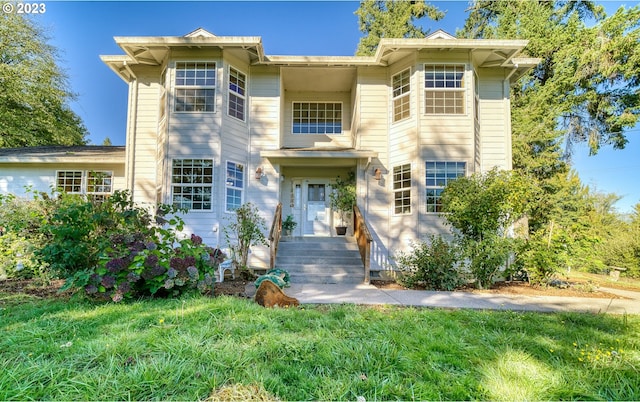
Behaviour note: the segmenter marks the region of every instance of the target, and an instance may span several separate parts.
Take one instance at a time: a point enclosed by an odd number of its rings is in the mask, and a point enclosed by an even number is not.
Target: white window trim
[[[224,189],[225,187],[224,195],[225,209],[225,213],[235,213],[235,210],[229,210],[227,207],[228,204],[227,199],[227,189],[229,188],[241,191],[241,196],[240,205],[244,204],[245,191],[247,176],[246,164],[232,160],[226,160],[224,166],[225,184]],[[243,179],[242,181],[243,187],[241,188],[233,186],[229,186],[227,183],[227,165],[230,163],[243,166]]]
[[[411,111],[412,107],[411,103],[412,87],[412,72],[410,67],[405,69],[404,69],[391,76],[391,86],[390,84],[391,92],[391,120],[392,124],[398,123],[406,120],[411,118]],[[409,87],[408,91],[397,96],[394,95],[394,78],[399,75],[403,74],[408,73],[409,83]],[[407,116],[396,120],[395,109],[395,101],[405,97],[408,97],[409,113]]]
[[[248,76],[245,72],[233,66],[229,65],[227,72],[227,115],[239,121],[245,122],[247,121],[247,117],[248,103],[247,105]],[[242,95],[237,92],[232,90],[230,86],[231,84],[231,71],[234,70],[238,73],[244,75],[244,91],[246,93]],[[243,119],[239,119],[239,118],[230,114],[230,108],[231,104],[230,100],[232,95],[244,100],[243,112]]]
[[[430,186],[426,184],[427,176],[427,171],[426,164],[430,162],[435,163],[441,162],[450,163],[464,163],[465,170],[463,175],[457,177],[464,177],[468,176],[469,172],[469,162],[465,160],[448,160],[428,159],[423,160],[424,172],[424,182],[425,186],[423,195],[425,196],[423,204],[425,213],[430,214],[443,214],[439,211],[427,211],[427,198],[428,198],[426,194],[427,190],[433,190],[444,189],[446,186],[440,186],[436,185]]]
[[[69,194],[84,194],[85,188],[86,190],[85,181],[85,174],[83,170],[68,170],[63,169],[59,170],[56,170],[55,177],[55,189],[58,190],[62,188],[58,185],[59,175],[60,173],[65,172],[72,173],[70,172],[76,173],[80,173],[81,175],[80,191],[78,192],[73,191],[71,192],[65,191],[63,187],[62,192]]]
[[[210,213],[215,211],[216,200],[215,191],[215,179],[216,167],[214,158],[206,157],[194,156],[192,157],[186,156],[182,157],[174,157],[170,159],[169,170],[169,197],[168,204],[173,205],[174,188],[173,177],[173,162],[176,160],[211,160],[212,164],[212,171],[211,194],[211,209],[188,209],[188,213]],[[182,186],[180,183],[178,186]]]
[[[405,216],[413,214],[413,183],[414,179],[413,170],[413,165],[411,162],[409,162],[396,164],[391,167],[391,178],[392,206],[394,216]],[[409,166],[410,180],[409,187],[405,187],[398,189],[394,189],[395,179],[395,168],[401,168],[405,166]],[[396,212],[396,207],[395,203],[396,199],[396,193],[409,190],[409,212]]]
[[[67,170],[61,169],[55,171],[55,186],[56,190],[63,188],[58,185],[59,174],[63,172],[67,172],[80,173],[80,179],[81,179],[79,192],[73,191],[72,192],[61,190],[68,194],[93,195],[112,195],[114,191],[114,175],[113,171],[107,170]],[[89,183],[89,175],[92,173],[99,173],[108,174],[111,179],[110,190],[109,192],[100,192],[88,191]]]
[[[424,94],[423,99],[424,100],[422,110],[423,114],[427,116],[455,116],[460,117],[469,115],[469,109],[467,100],[470,80],[468,76],[467,65],[466,63],[423,63],[423,77],[422,81],[423,93]],[[463,66],[463,84],[462,88],[426,88],[426,74],[427,66],[438,66],[442,67],[451,66]],[[426,93],[429,91],[442,91],[459,92],[463,93],[463,103],[464,113],[428,113],[426,105],[427,102],[426,97]]]
[[[190,114],[205,113],[209,114],[217,112],[217,89],[219,81],[218,78],[218,62],[213,60],[175,60],[172,65],[172,73],[171,84],[173,88],[172,92],[173,98],[173,105],[172,112],[180,114]],[[214,79],[216,83],[212,86],[195,86],[177,85],[177,78],[178,64],[181,63],[203,63],[212,64],[215,72]],[[177,111],[177,98],[176,94],[178,89],[213,89],[213,111]]]
[[[114,178],[113,171],[103,170],[85,170],[86,177],[85,184],[85,190],[86,194],[91,195],[109,195],[113,194],[114,188],[113,190],[114,185],[113,180]],[[110,188],[112,189],[108,192],[103,192],[89,191],[89,181],[90,177],[89,177],[91,173],[95,173],[106,174],[110,177],[111,181]]]
[[[310,136],[315,135],[344,135],[344,105],[342,101],[333,101],[329,100],[325,101],[313,101],[297,100],[291,102],[291,134],[294,135]],[[340,104],[340,111],[341,115],[340,119],[341,129],[339,133],[294,133],[294,126],[295,122],[294,116],[295,104],[298,103],[321,104]]]

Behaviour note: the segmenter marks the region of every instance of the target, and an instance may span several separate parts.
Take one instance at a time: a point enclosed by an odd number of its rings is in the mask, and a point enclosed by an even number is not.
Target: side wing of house
[[[48,194],[55,190],[60,190],[72,193],[90,195],[96,197],[105,197],[118,190],[123,190],[127,188],[125,178],[124,147],[95,147],[91,146],[63,147],[36,147],[5,149],[0,150],[0,194],[13,194],[19,196],[27,196],[29,192],[43,192]]]

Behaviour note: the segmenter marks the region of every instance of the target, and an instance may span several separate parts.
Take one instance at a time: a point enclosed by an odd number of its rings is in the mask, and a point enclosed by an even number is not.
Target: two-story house
[[[333,179],[356,173],[357,202],[373,238],[372,269],[384,269],[390,255],[425,235],[445,231],[439,214],[439,195],[449,180],[496,167],[511,169],[510,86],[539,60],[519,56],[528,42],[521,40],[479,40],[457,39],[441,30],[424,39],[382,39],[374,56],[265,56],[260,37],[220,37],[200,29],[181,37],[115,37],[125,54],[100,58],[129,85],[125,180],[136,202],[153,204],[157,202],[172,203],[189,209],[186,230],[200,234],[208,243],[223,244],[222,229],[235,208],[250,200],[270,223],[279,202],[285,215],[292,215],[297,223],[294,236],[335,236],[334,219],[328,197]],[[252,255],[252,265],[267,265],[270,255],[266,249],[255,249]]]

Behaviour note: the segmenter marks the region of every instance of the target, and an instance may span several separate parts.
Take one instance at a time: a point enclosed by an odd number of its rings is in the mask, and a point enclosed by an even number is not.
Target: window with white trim
[[[295,134],[342,134],[342,103],[338,102],[293,102],[292,133]]]
[[[425,114],[465,114],[465,94],[466,92],[464,79],[465,65],[425,65]]]
[[[411,164],[405,164],[393,167],[393,182],[392,180],[394,199],[394,214],[411,214]]]
[[[441,212],[441,195],[444,189],[449,182],[458,178],[466,175],[466,162],[456,161],[425,161],[426,185],[426,212]]]
[[[66,193],[77,194],[81,194],[83,191],[83,171],[58,171],[56,176],[56,188],[61,191]]]
[[[410,117],[410,92],[411,88],[410,81],[410,68],[397,74],[392,77],[392,85],[393,123],[404,119]]]
[[[171,180],[172,196],[172,204],[179,208],[185,208],[189,210],[212,210],[213,176],[213,159],[174,159],[172,162],[172,176]]]
[[[228,113],[229,115],[243,121],[245,120],[246,88],[246,75],[232,67],[229,68],[229,73]]]
[[[226,211],[231,212],[237,210],[242,205],[243,199],[243,193],[245,177],[245,169],[243,164],[230,161],[227,161],[226,166]]]
[[[60,191],[72,194],[85,194],[95,201],[103,201],[113,193],[113,171],[81,171],[57,171],[56,176],[56,188]]]
[[[175,69],[175,112],[214,112],[216,80],[216,63],[212,62],[177,62]]]

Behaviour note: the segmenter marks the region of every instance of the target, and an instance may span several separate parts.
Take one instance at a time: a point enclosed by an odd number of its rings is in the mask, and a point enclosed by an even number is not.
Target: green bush
[[[399,281],[407,287],[414,287],[418,286],[433,290],[452,290],[463,283],[463,277],[456,266],[459,260],[459,252],[456,245],[439,236],[431,236],[428,240],[419,242],[412,244],[412,249],[410,253],[401,252],[396,256],[396,260],[399,270],[403,273]]]
[[[69,275],[64,289],[72,287],[84,289],[88,295],[118,301],[139,296],[176,296],[188,291],[212,292],[217,264],[226,258],[221,251],[204,245],[201,238],[195,235],[179,241],[178,234],[184,227],[184,221],[177,215],[180,211],[172,206],[160,205],[153,216],[145,209],[135,206],[127,191],[116,193],[105,202],[98,205],[90,203],[71,203],[56,214],[66,218],[57,220],[64,223],[50,228],[54,237],[44,253],[48,256],[56,255],[72,236],[77,243],[73,250],[79,253],[74,262],[63,267]],[[79,216],[78,222],[84,222],[89,228],[76,228],[66,216]],[[84,219],[93,215],[93,221],[89,223]],[[90,242],[95,244],[80,244]]]
[[[37,278],[46,280],[50,278],[47,264],[36,255],[36,251],[42,247],[45,240],[40,230],[47,209],[51,202],[49,198],[33,193],[33,199],[20,198],[13,195],[0,196],[0,278],[22,278],[26,279]]]
[[[476,286],[481,289],[490,287],[505,267],[510,255],[515,248],[515,239],[505,237],[491,233],[488,233],[479,241],[469,238],[464,238],[460,240],[461,247],[468,262],[469,268],[476,282]]]

